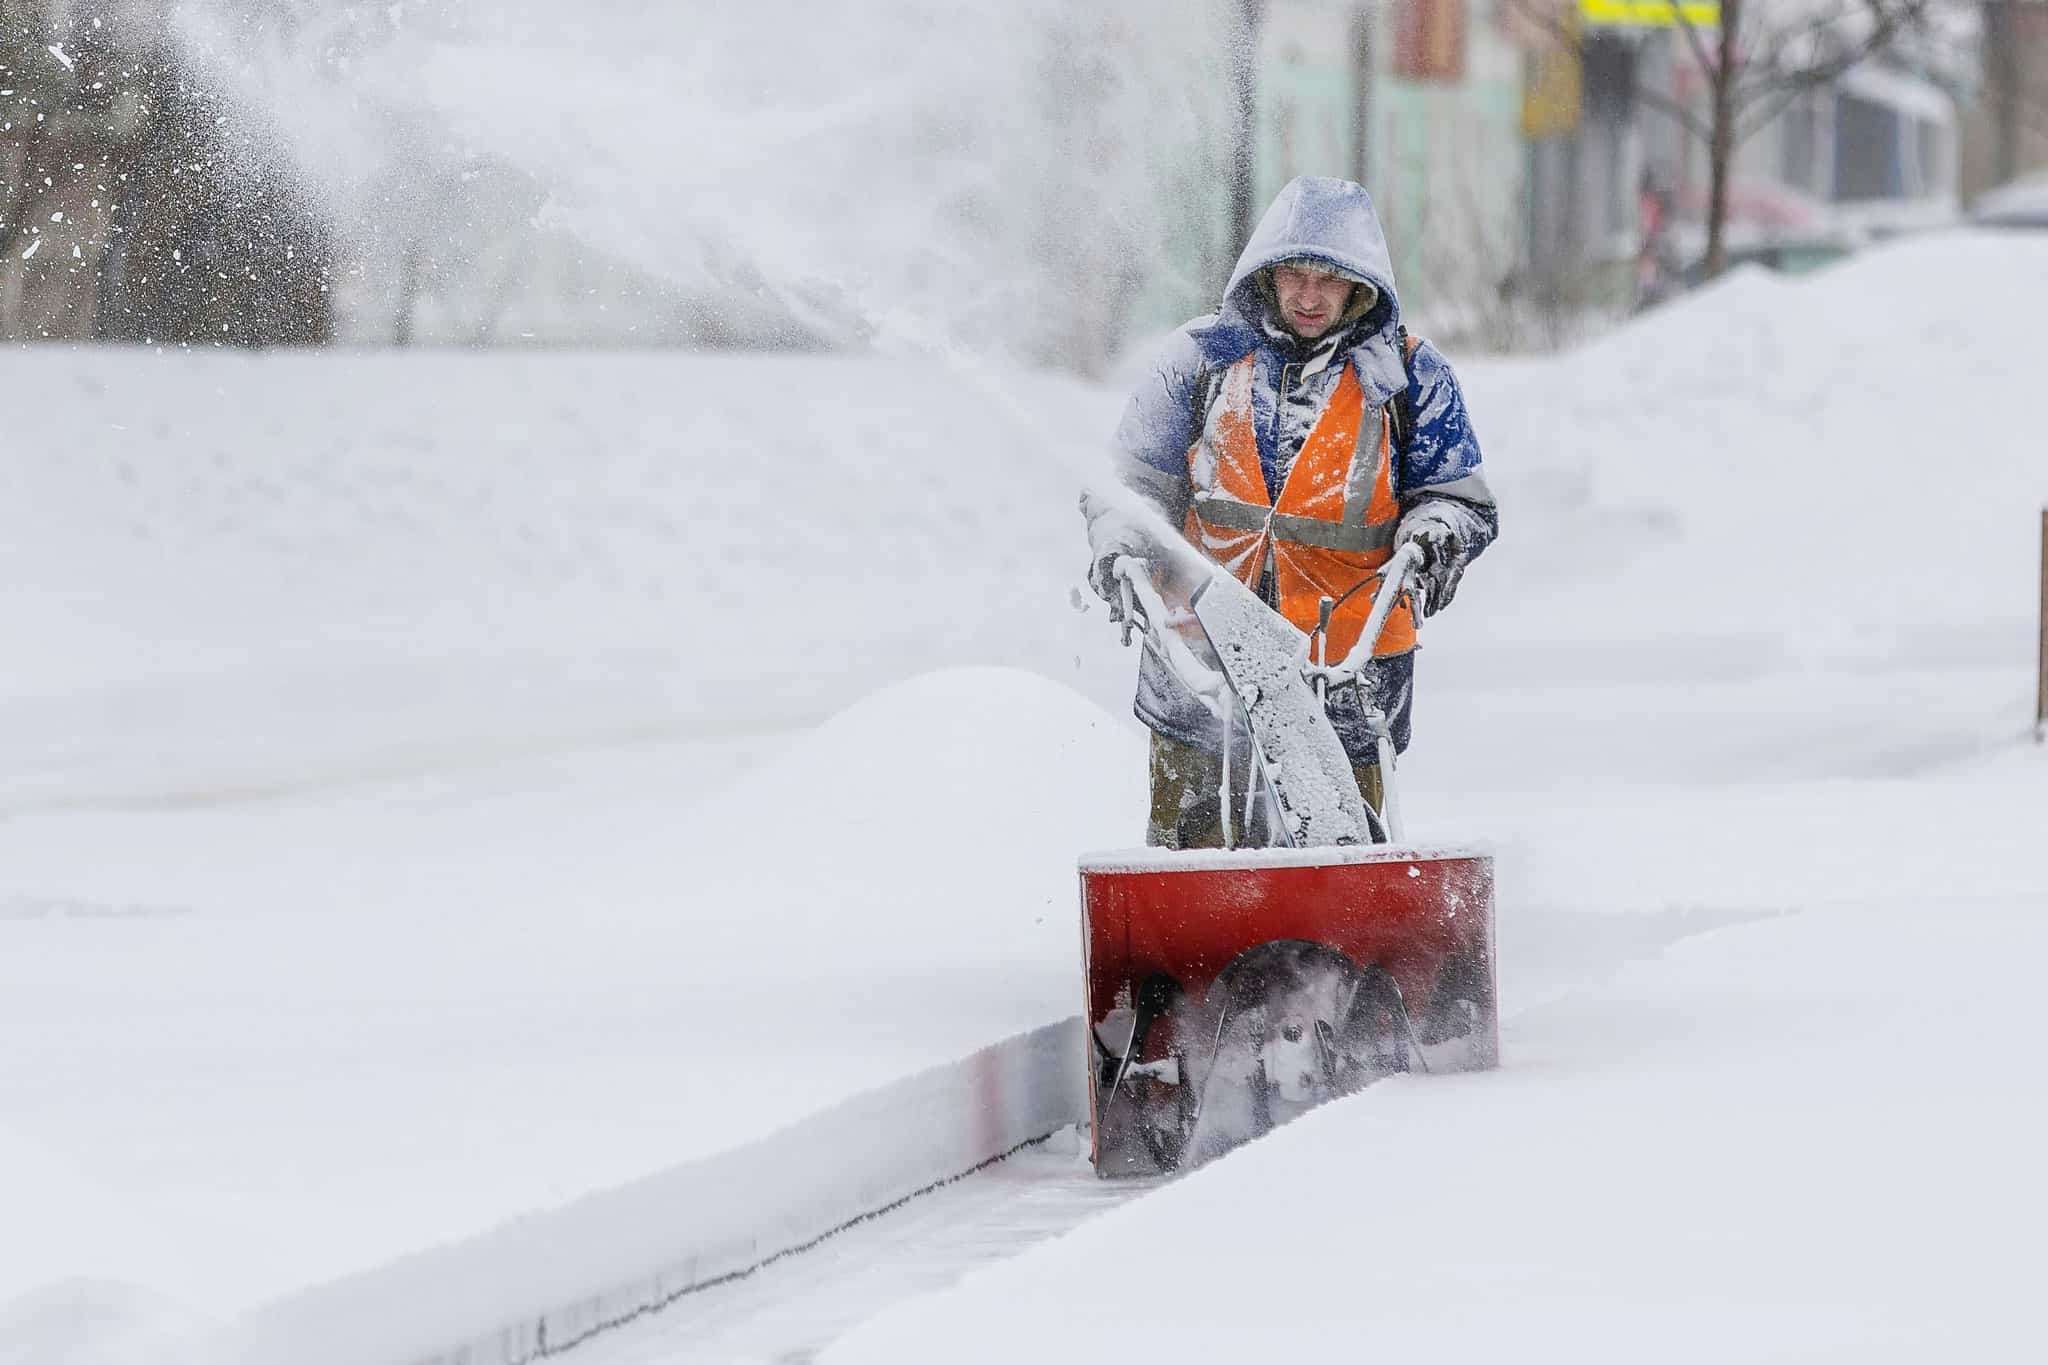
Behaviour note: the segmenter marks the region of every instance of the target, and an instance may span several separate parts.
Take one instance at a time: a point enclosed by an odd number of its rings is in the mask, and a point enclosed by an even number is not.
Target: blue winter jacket
[[[1424,341],[1405,365],[1400,350],[1400,306],[1385,236],[1365,189],[1340,178],[1299,177],[1287,185],[1264,215],[1233,270],[1220,308],[1175,332],[1125,411],[1117,436],[1122,481],[1154,501],[1173,525],[1181,524],[1191,496],[1187,455],[1225,370],[1249,354],[1255,356],[1254,412],[1258,447],[1270,497],[1275,495],[1348,362],[1356,368],[1368,404],[1378,408],[1404,389],[1414,428],[1395,451],[1391,482],[1405,516],[1424,503],[1453,526],[1468,557],[1479,555],[1497,534],[1498,516],[1457,379],[1443,356]],[[1277,323],[1262,272],[1292,259],[1316,262],[1374,286],[1377,300],[1314,343],[1302,342]],[[1148,650],[1141,665],[1135,711],[1152,729],[1180,741],[1215,748],[1216,722],[1161,658]],[[1412,655],[1378,659],[1360,687],[1394,722],[1397,746],[1406,748],[1410,725]],[[1333,705],[1333,718],[1355,763],[1371,762],[1373,750],[1355,697]]]

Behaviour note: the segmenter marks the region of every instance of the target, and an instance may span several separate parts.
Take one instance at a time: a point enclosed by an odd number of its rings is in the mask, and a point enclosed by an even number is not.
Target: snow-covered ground
[[[43,352],[9,362],[22,421],[0,463],[0,570],[37,590],[0,599],[0,1037],[0,1337],[39,1361],[164,1358],[164,1341],[286,1294],[747,1145],[868,1091],[1069,1015],[1078,1005],[1072,857],[1137,836],[1141,738],[1122,713],[1132,657],[1070,599],[1081,557],[1069,460],[1113,422],[1116,394],[1038,378],[998,405],[937,359],[203,357]],[[1363,1329],[1470,1357],[1537,1340],[1554,1354],[1854,1358],[1995,1345],[2024,1324],[2014,1281],[2040,1210],[2030,982],[2048,898],[2048,761],[2029,744],[2035,541],[2048,464],[2029,424],[2048,243],[1962,234],[1900,244],[1808,281],[1743,275],[1560,362],[1470,366],[1466,376],[1508,526],[1426,648],[1407,805],[1419,836],[1486,837],[1499,854],[1505,1069],[1497,1075],[1381,1086],[939,1296],[890,1311],[834,1348],[843,1360],[1114,1359],[1142,1349],[1301,1348]]]
[[[1127,837],[1140,780],[1132,731],[1053,682],[1012,671],[933,673],[949,665],[1060,661],[1069,680],[1092,624],[1069,607],[1073,482],[966,397],[885,361],[631,357],[157,356],[77,352],[17,356],[24,419],[1,467],[6,570],[9,671],[0,685],[0,1037],[0,1183],[13,1232],[0,1239],[0,1296],[34,1317],[44,1288],[84,1274],[151,1288],[206,1319],[736,1147],[845,1099],[1070,1014],[1072,849]],[[1057,380],[1028,381],[1036,402],[1104,424],[1114,402]]]
[[[2038,1169],[2044,1114],[2029,1024],[2048,927],[2040,891],[2002,899],[1916,894],[1858,903],[1788,905],[1779,918],[1689,939],[1599,985],[1515,1017],[1505,1031],[1506,1068],[1498,1075],[1398,1082],[1320,1112],[1200,1172],[943,1293],[889,1310],[824,1353],[824,1362],[1314,1358],[1335,1348],[1460,1361],[1859,1361],[2023,1357],[2036,1340],[2030,1291],[2048,1199]],[[2041,772],[2016,792],[2039,801]]]

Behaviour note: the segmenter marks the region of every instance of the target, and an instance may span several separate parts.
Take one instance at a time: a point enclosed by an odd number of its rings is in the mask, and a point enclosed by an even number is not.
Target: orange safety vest
[[[1248,356],[1230,366],[1188,456],[1193,495],[1184,532],[1189,540],[1255,591],[1270,550],[1281,615],[1306,634],[1316,629],[1322,597],[1340,599],[1328,629],[1326,661],[1342,660],[1360,638],[1378,588],[1372,581],[1391,557],[1400,510],[1391,485],[1391,434],[1384,406],[1369,415],[1355,367],[1347,362],[1333,394],[1294,461],[1276,502],[1269,497],[1259,458],[1253,412],[1255,356]],[[1416,646],[1416,621],[1405,596],[1389,615],[1372,652],[1381,657],[1409,652]]]

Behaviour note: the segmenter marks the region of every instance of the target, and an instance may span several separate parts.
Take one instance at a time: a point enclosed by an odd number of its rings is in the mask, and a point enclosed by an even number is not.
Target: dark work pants
[[[1150,813],[1146,835],[1147,846],[1175,849],[1219,848],[1223,845],[1218,793],[1222,767],[1219,753],[1163,737],[1155,732],[1150,737]],[[1261,812],[1256,806],[1249,830],[1244,819],[1245,791],[1251,775],[1248,750],[1232,754],[1230,823],[1233,846],[1262,846],[1269,842]],[[1378,764],[1355,765],[1353,771],[1366,801],[1376,810],[1382,810],[1384,799]]]

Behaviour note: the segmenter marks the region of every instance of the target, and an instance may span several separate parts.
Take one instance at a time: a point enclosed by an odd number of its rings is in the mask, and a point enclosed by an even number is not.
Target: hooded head
[[[1362,369],[1381,374],[1383,393],[1406,380],[1392,335],[1401,315],[1386,238],[1366,190],[1353,182],[1330,177],[1297,177],[1285,186],[1262,217],[1241,254],[1226,287],[1223,308],[1207,334],[1220,360],[1230,348],[1241,354],[1255,345],[1261,322],[1278,319],[1272,305],[1270,273],[1273,266],[1293,262],[1316,266],[1372,287],[1354,291],[1350,308],[1337,327],[1347,327],[1362,316],[1365,322],[1355,346]]]

